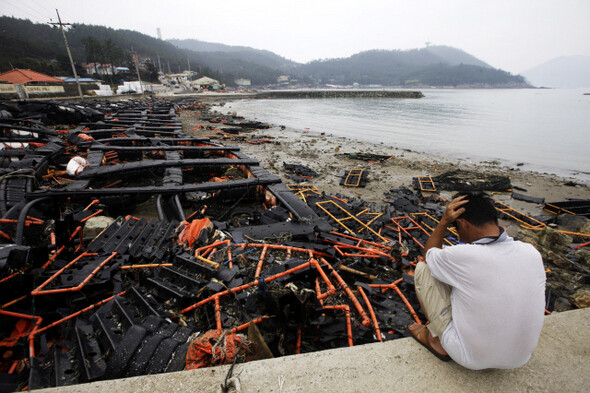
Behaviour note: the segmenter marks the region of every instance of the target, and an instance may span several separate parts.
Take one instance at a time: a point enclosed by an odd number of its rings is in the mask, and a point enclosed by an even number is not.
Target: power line
[[[59,25],[64,41],[69,58],[75,79],[77,84],[78,90],[81,100],[83,100],[83,96],[78,76],[75,67],[71,53],[64,30],[64,26],[71,26],[71,23],[62,23],[58,10],[56,8],[56,12],[58,17],[58,23],[47,22],[52,25]]]
[[[21,8],[22,7],[20,6],[24,4],[19,4],[18,5],[11,3],[7,0],[3,0],[4,2],[9,3],[9,5],[28,15],[34,19],[36,20],[39,19],[44,19],[47,17],[43,15],[40,12],[35,9],[31,8],[29,8],[29,10]],[[33,11],[37,14],[35,15],[34,15],[28,10]]]
[[[41,3],[40,3],[35,0],[30,0],[32,1],[39,7],[44,9],[46,12],[51,13],[52,13],[52,10],[46,7]]]

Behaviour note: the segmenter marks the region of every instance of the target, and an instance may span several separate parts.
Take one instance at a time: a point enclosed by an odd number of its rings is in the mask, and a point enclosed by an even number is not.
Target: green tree
[[[95,73],[99,73],[96,67],[96,62],[100,61],[102,57],[102,44],[96,39],[90,36],[88,36],[82,40],[84,45],[86,54],[86,59],[87,63],[94,63],[94,69]]]

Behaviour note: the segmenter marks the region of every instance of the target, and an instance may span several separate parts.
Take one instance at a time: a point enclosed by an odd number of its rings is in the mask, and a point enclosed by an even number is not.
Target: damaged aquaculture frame
[[[413,322],[426,323],[413,288],[413,269],[444,208],[444,200],[436,195],[427,196],[405,189],[389,191],[382,207],[340,195],[326,195],[310,185],[286,185],[235,146],[226,146],[209,138],[186,135],[176,115],[180,110],[204,109],[197,101],[150,101],[94,101],[76,104],[31,102],[2,105],[0,163],[0,355],[1,391],[33,389],[225,364],[265,356],[280,356],[389,340],[407,336],[406,326]],[[344,186],[363,187],[367,170],[352,170],[343,177]],[[285,164],[285,168],[306,181],[315,176],[306,168]],[[212,117],[213,124],[223,123],[226,134],[239,124]],[[445,243],[455,245],[457,237],[451,230]]]

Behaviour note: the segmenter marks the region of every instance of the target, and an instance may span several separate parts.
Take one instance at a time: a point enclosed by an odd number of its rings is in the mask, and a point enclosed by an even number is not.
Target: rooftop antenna
[[[59,25],[64,41],[71,65],[76,82],[78,90],[81,100],[83,100],[83,96],[78,76],[75,67],[71,53],[65,33],[64,26],[71,26],[71,23],[62,23],[58,10],[57,8],[56,11],[58,18],[58,23],[53,22],[48,22],[49,24],[54,25]]]

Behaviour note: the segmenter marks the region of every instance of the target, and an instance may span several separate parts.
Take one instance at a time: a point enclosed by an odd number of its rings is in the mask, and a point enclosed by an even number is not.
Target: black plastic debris
[[[586,217],[590,217],[590,200],[580,200],[574,199],[574,200],[546,203],[544,204],[543,209],[555,214],[570,214],[582,216]]]
[[[336,156],[365,161],[375,163],[384,163],[394,157],[392,156],[375,154],[373,153],[355,152],[357,153],[346,153],[336,154]]]
[[[297,164],[291,164],[283,163],[284,169],[292,173],[285,176],[297,182],[305,182],[316,177],[318,177],[318,173],[314,171],[310,168],[306,166]]]
[[[365,187],[367,180],[369,171],[364,169],[353,169],[346,172],[341,178],[340,185],[350,187]]]
[[[16,148],[1,154],[0,209],[3,218],[0,224],[0,341],[0,373],[7,390],[46,388],[184,369],[191,341],[208,333],[242,334],[253,322],[274,357],[407,337],[406,324],[425,321],[414,291],[412,272],[427,238],[444,212],[445,200],[418,190],[391,189],[381,205],[339,194],[324,194],[305,185],[287,186],[235,146],[227,146],[218,142],[265,125],[225,115],[210,114],[205,104],[194,101],[131,100],[124,102],[95,100],[74,104],[7,104],[0,107],[13,117],[2,117],[2,143],[14,143]],[[200,127],[218,132],[219,139],[186,134],[176,114],[192,110],[211,123]],[[341,185],[364,188],[369,171],[355,168],[344,175]],[[285,164],[285,169],[306,182],[318,175],[309,168]],[[360,153],[351,158],[384,163],[391,157]],[[78,163],[77,171],[67,171],[72,160]],[[449,232],[444,242],[453,244],[454,233]]]
[[[511,195],[513,199],[519,200],[527,202],[539,204],[543,204],[545,200],[546,199],[542,198],[534,197],[514,192],[513,191]]]

